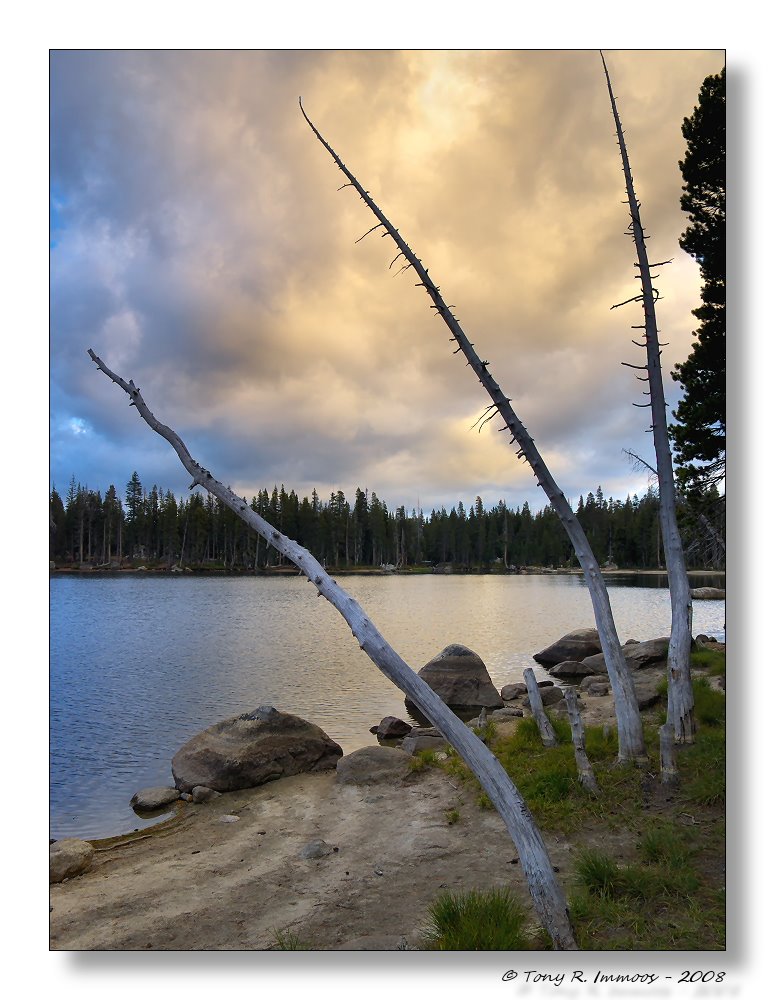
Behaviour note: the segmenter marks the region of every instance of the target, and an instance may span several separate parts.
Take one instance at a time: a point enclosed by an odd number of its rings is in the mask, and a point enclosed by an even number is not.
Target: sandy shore
[[[90,872],[51,888],[51,949],[181,950],[190,949],[266,949],[275,946],[277,932],[290,933],[311,949],[394,949],[419,945],[428,906],[443,888],[462,890],[503,884],[524,892],[513,845],[497,813],[478,809],[471,794],[437,769],[428,769],[396,783],[357,786],[337,784],[334,773],[296,776],[257,788],[224,795],[213,803],[198,806],[181,804],[179,816],[164,827],[97,849]],[[307,861],[299,855],[305,845],[318,838],[339,849],[324,857]],[[570,846],[551,837],[548,845],[555,863],[563,872]],[[460,810],[460,821],[450,825],[444,812]],[[223,821],[225,815],[240,817],[237,821]]]

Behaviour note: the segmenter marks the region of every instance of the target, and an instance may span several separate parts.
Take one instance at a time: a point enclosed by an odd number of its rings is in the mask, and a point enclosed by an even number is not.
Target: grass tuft
[[[431,950],[499,951],[512,950],[527,950],[532,946],[526,931],[527,915],[522,905],[508,889],[498,888],[481,892],[475,891],[459,894],[443,892],[429,909],[429,924],[425,933],[425,946]]]

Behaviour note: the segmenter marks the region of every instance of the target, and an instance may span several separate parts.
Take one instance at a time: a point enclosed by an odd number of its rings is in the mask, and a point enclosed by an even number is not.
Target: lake
[[[387,714],[408,718],[402,695],[361,650],[340,614],[302,577],[132,576],[104,577],[52,576],[50,588],[51,661],[50,666],[50,836],[96,838],[121,834],[148,825],[131,810],[128,799],[140,788],[172,784],[171,757],[193,734],[223,718],[267,704],[315,722],[348,752],[375,741],[368,729]],[[417,671],[447,644],[462,643],[481,655],[497,688],[522,679],[523,668],[533,665],[539,678],[546,676],[531,655],[572,629],[594,626],[593,608],[581,576],[382,575],[339,578],[399,654]],[[620,639],[649,639],[670,633],[670,609],[665,577],[617,577],[607,583]],[[694,604],[694,632],[724,637],[724,601],[699,601]]]

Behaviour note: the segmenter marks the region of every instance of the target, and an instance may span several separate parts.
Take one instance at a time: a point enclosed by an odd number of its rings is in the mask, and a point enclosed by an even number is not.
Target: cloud
[[[139,385],[154,412],[178,431],[201,462],[247,495],[280,481],[300,492],[367,486],[391,504],[470,502],[476,494],[542,506],[545,501],[492,422],[480,433],[468,429],[489,401],[448,341],[448,334],[410,273],[388,268],[396,250],[377,231],[355,243],[374,221],[321,147],[298,112],[300,94],[312,119],[417,251],[547,458],[563,490],[623,492],[643,479],[630,470],[621,450],[648,447],[643,410],[634,409],[640,387],[620,361],[639,362],[629,326],[640,322],[637,305],[611,311],[609,306],[635,293],[621,171],[599,58],[592,52],[184,52],[67,52],[52,54],[52,182],[55,228],[51,259],[52,476],[58,484],[75,475],[96,488],[124,482],[135,468],[144,482],[185,490],[186,475],[85,356],[91,346],[110,366]],[[721,68],[722,52],[612,52],[609,59],[655,259],[677,258],[660,280],[665,370],[688,354],[700,285],[696,266],[676,245],[686,220],[680,210],[681,120],[691,111],[704,76]],[[677,387],[666,377],[672,406]]]

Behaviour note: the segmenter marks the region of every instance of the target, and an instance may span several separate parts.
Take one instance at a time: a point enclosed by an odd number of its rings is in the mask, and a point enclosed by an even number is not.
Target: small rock
[[[135,793],[130,800],[131,807],[136,811],[155,811],[179,799],[180,793],[179,789],[168,787],[154,787],[141,790]]]
[[[518,717],[523,717],[525,713],[520,709],[507,706],[503,708],[494,710],[491,714],[491,719],[495,720],[508,719]]]
[[[443,737],[425,736],[417,736],[412,735],[405,737],[401,745],[403,751],[409,754],[414,754],[420,750],[430,749],[436,751],[443,751],[447,745],[447,741]]]
[[[393,780],[400,780],[408,773],[409,755],[404,749],[379,746],[363,747],[339,759],[336,766],[336,783],[358,784],[369,784]]]
[[[378,739],[389,739],[400,738],[408,734],[412,728],[410,724],[399,718],[392,716],[387,716],[382,719],[375,731]]]
[[[320,839],[316,839],[308,843],[300,852],[299,857],[306,860],[323,858],[333,853],[338,849]]]
[[[600,697],[608,695],[610,690],[609,685],[598,682],[590,685],[586,690],[587,694],[592,697]]]
[[[692,599],[697,600],[725,600],[725,590],[711,587],[702,587],[698,588],[693,588],[690,592]]]
[[[220,797],[221,793],[211,788],[201,785],[193,786],[191,793],[191,800],[197,804],[208,802]]]
[[[50,845],[50,883],[54,884],[82,874],[89,868],[94,854],[94,848],[89,842],[76,838],[67,838]]]
[[[232,814],[224,814],[219,817],[219,821],[223,823],[234,823],[239,821],[240,817]]]
[[[512,701],[526,694],[527,688],[525,682],[519,682],[506,685],[501,689],[501,696],[504,701]]]

